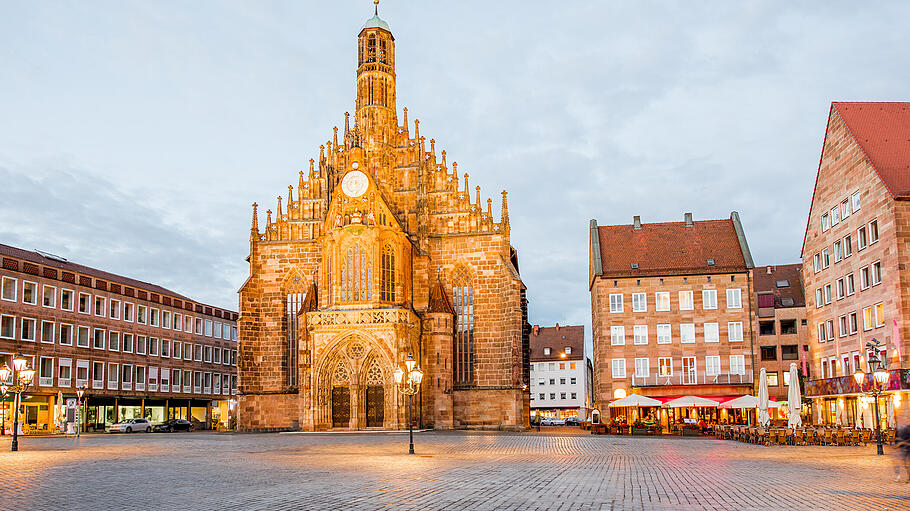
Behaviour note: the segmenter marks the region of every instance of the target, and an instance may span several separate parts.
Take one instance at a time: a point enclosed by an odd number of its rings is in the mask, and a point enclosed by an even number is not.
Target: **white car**
[[[138,432],[152,432],[152,425],[147,419],[139,418],[135,418],[128,421],[115,424],[109,427],[109,432],[121,432],[125,433]]]
[[[553,418],[544,418],[541,422],[541,426],[558,426],[565,425],[565,420],[561,419]]]

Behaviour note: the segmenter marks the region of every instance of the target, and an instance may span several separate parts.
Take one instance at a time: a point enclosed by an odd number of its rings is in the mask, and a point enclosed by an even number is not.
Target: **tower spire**
[[[374,15],[377,16],[378,16],[378,8],[379,0],[375,0],[373,1],[374,5]]]

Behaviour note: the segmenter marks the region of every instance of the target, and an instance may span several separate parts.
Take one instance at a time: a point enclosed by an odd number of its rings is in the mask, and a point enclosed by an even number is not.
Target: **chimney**
[[[687,211],[684,215],[685,225],[685,227],[691,227],[694,225],[693,220],[692,213]]]
[[[633,229],[636,230],[641,230],[642,226],[641,222],[640,217],[639,215],[635,215],[633,218]]]
[[[534,325],[533,330],[535,336],[539,335],[539,325]]]
[[[560,327],[559,323],[556,323],[555,327],[556,329],[556,331],[558,331]]]
[[[768,266],[766,272],[767,270],[767,274],[769,274],[769,275],[773,273],[773,268],[772,266]]]

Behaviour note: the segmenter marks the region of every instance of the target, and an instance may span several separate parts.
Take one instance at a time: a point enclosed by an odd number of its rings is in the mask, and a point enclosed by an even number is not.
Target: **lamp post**
[[[416,362],[411,353],[409,353],[405,362],[407,370],[406,374],[399,366],[394,373],[395,382],[398,387],[399,392],[406,396],[408,400],[408,407],[409,445],[409,454],[414,454],[412,410],[411,400],[414,395],[418,393],[423,374],[421,370],[416,366]]]
[[[11,369],[5,363],[0,369],[0,382],[6,382],[12,374],[12,385],[10,386],[3,384],[1,389],[4,396],[11,392],[14,396],[13,435],[11,446],[11,452],[18,452],[18,434],[19,408],[21,400],[21,394],[31,385],[35,373],[34,369],[28,367],[28,360],[21,354],[17,354],[13,359],[13,368]]]
[[[80,437],[82,419],[83,414],[82,405],[82,399],[84,394],[87,389],[87,384],[83,384],[81,387],[77,388],[76,392],[77,396],[77,410],[76,414],[75,435],[77,438]]]
[[[853,375],[861,391],[863,390],[863,384],[868,373],[872,375],[871,390],[874,400],[874,415],[876,435],[877,451],[877,455],[883,455],[883,444],[880,420],[878,399],[890,377],[889,373],[885,367],[885,363],[880,356],[879,341],[874,338],[865,344],[871,353],[868,355],[867,362],[869,373],[863,372],[859,367]]]

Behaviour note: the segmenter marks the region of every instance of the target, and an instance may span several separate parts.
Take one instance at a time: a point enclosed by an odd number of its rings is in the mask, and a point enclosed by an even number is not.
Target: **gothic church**
[[[395,40],[387,24],[378,14],[368,20],[358,35],[355,115],[321,147],[318,161],[310,160],[309,173],[300,172],[298,185],[288,187],[286,201],[279,195],[275,211],[268,210],[261,231],[254,202],[250,243],[250,276],[240,289],[238,428],[244,430],[407,429],[407,396],[398,391],[393,375],[411,353],[425,375],[418,394],[413,399],[415,426],[440,429],[469,428],[521,429],[527,426],[529,406],[527,304],[515,250],[511,247],[507,195],[503,190],[500,219],[494,219],[491,199],[482,202],[480,187],[470,190],[467,173],[459,178],[456,162],[446,162],[446,151],[436,154],[435,141],[419,134],[419,120],[409,124],[405,107],[400,120],[396,104]]]

